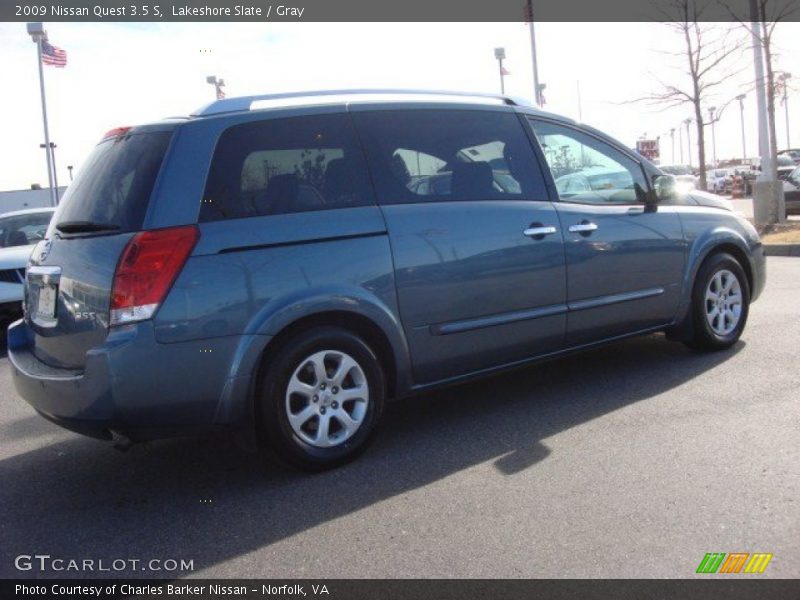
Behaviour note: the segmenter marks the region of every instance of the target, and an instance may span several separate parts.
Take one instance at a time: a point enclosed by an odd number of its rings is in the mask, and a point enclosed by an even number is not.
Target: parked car
[[[713,193],[721,194],[729,192],[731,188],[733,176],[733,171],[729,169],[713,169],[708,171],[708,185]]]
[[[38,208],[10,212],[0,215],[0,322],[4,325],[22,315],[23,286],[25,278],[25,271],[28,259],[35,244],[44,239],[47,228],[55,208]]]
[[[789,149],[778,152],[778,156],[787,156],[791,158],[795,164],[800,164],[800,149]]]
[[[691,167],[684,165],[666,165],[659,168],[664,173],[669,174],[674,176],[682,189],[686,191],[698,188],[699,178],[694,172]]]
[[[125,445],[135,441],[215,429],[249,430],[293,464],[312,470],[328,468],[352,459],[369,442],[386,401],[631,336],[660,331],[699,350],[720,350],[734,345],[745,327],[749,307],[765,285],[765,259],[756,230],[722,198],[703,192],[679,193],[675,179],[600,131],[503,97],[372,92],[259,96],[219,100],[185,118],[114,130],[105,135],[70,187],[28,267],[25,318],[9,328],[9,359],[17,391],[44,417],[67,428]],[[567,174],[597,174],[598,167],[616,175],[597,188],[559,195],[555,180]],[[417,185],[447,172],[447,186]]]
[[[792,157],[786,154],[778,154],[776,158],[777,164],[777,170],[778,178],[785,181],[789,175],[796,169],[796,165]],[[763,158],[760,164],[761,164],[763,169]]]
[[[796,214],[800,214],[800,166],[791,173],[783,183],[784,191],[785,208],[786,216]]]

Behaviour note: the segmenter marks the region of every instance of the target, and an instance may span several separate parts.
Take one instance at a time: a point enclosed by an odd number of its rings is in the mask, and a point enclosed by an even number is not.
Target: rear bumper
[[[161,345],[155,340],[151,321],[112,329],[104,343],[88,351],[84,368],[80,370],[59,369],[45,364],[34,355],[31,348],[31,333],[24,320],[13,323],[8,332],[8,356],[16,390],[29,404],[46,418],[68,429],[102,439],[110,439],[113,430],[135,441],[198,433],[237,425],[247,420],[253,370],[260,352],[259,345],[267,341],[261,336],[235,336]]]

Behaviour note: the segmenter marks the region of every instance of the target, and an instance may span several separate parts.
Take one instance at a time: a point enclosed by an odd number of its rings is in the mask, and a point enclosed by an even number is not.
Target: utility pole
[[[683,151],[682,128],[678,127],[679,142],[678,144],[680,159],[680,164],[682,165],[684,164]]]
[[[579,79],[576,83],[577,95],[578,107],[578,111],[579,121],[581,122],[583,121],[582,114],[582,105],[581,92],[580,83]],[[788,122],[788,116],[787,118],[787,124]],[[788,115],[788,110],[787,113]]]
[[[746,97],[744,93],[740,95],[735,98],[739,101],[740,109],[741,130],[742,146],[742,164],[746,161],[747,156],[746,151],[745,126],[744,119],[744,108],[743,101]]]

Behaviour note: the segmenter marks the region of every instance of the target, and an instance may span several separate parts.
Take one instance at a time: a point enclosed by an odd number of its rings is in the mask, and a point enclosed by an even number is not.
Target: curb
[[[766,256],[787,256],[800,257],[800,244],[764,244],[763,246],[764,252]]]

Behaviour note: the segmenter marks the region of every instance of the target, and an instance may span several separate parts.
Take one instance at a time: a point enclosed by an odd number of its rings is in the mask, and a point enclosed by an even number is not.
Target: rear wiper
[[[117,225],[109,223],[104,223],[89,221],[67,221],[56,224],[55,228],[61,232],[66,233],[83,233],[119,230],[121,228]]]

